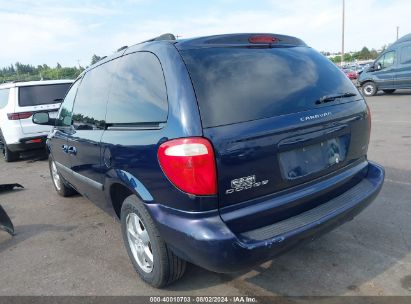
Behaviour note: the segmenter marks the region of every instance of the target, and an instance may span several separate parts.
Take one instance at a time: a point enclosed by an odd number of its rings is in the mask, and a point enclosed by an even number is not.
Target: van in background
[[[411,33],[398,40],[384,51],[369,68],[360,74],[359,83],[365,96],[373,96],[380,90],[388,94],[392,94],[396,89],[411,89]]]

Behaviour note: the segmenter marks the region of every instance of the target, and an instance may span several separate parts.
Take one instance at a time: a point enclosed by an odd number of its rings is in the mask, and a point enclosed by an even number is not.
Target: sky
[[[320,51],[337,52],[341,50],[341,38],[342,0],[206,0],[125,0],[121,1],[105,0],[62,0],[58,1],[52,0],[0,0],[0,68],[18,62],[35,65],[44,64],[55,66],[57,62],[64,66],[89,65],[93,54],[102,56],[111,54],[121,46],[134,44],[165,33],[172,33],[183,38],[226,33],[253,32],[266,32],[291,35],[301,38],[310,46]],[[385,45],[395,41],[397,25],[401,36],[411,32],[411,23],[409,13],[411,9],[411,0],[346,0],[345,51],[358,51],[364,46],[378,49]]]

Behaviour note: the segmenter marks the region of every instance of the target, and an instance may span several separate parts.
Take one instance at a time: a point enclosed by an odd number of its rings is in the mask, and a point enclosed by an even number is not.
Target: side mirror
[[[55,124],[55,119],[51,119],[48,112],[36,112],[38,113],[34,113],[32,117],[32,121],[34,124],[43,125],[50,125],[54,126]]]
[[[376,66],[376,70],[381,70],[382,68],[381,62],[380,64],[379,62]]]

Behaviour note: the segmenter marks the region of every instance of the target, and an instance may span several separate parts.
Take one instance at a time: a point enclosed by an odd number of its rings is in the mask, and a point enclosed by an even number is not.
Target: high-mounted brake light
[[[26,119],[31,117],[33,113],[31,112],[21,112],[19,113],[8,113],[7,116],[9,120],[15,120]]]
[[[172,140],[161,144],[158,151],[158,156],[159,162],[163,171],[172,183],[181,190],[187,193],[195,195],[217,195],[217,184],[216,167],[214,153],[212,145],[207,139],[199,137],[193,137],[191,138],[184,138]]]
[[[279,39],[275,37],[268,35],[256,35],[249,37],[248,41],[251,43],[258,44],[258,43],[265,44],[275,43],[279,41]]]

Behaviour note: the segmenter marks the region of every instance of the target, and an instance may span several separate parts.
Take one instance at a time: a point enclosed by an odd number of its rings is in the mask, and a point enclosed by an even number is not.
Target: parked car
[[[373,96],[380,90],[388,94],[392,94],[398,89],[411,89],[411,33],[398,40],[384,51],[375,61],[371,66],[362,73],[359,78],[359,82],[362,88],[362,91],[365,96]]]
[[[4,159],[8,162],[18,160],[20,152],[37,149],[44,148],[47,136],[52,127],[48,126],[42,126],[33,124],[31,116],[38,111],[48,111],[51,117],[55,117],[62,101],[73,80],[54,80],[50,81],[35,81],[0,84],[0,149],[3,153]]]
[[[343,69],[343,71],[347,77],[351,80],[353,80],[357,79],[358,75],[356,71],[350,68],[351,69],[345,68],[347,69]]]
[[[384,178],[383,168],[367,159],[371,120],[369,108],[360,93],[332,62],[297,38],[272,34],[233,34],[177,40],[171,35],[165,35],[127,48],[101,61],[84,71],[70,89],[55,120],[46,113],[37,113],[32,117],[35,123],[56,125],[48,137],[50,171],[56,191],[64,197],[78,192],[119,217],[126,249],[134,267],[144,281],[156,287],[162,287],[180,278],[185,270],[186,261],[216,272],[231,272],[246,269],[273,258],[306,240],[310,240],[351,219],[372,202],[381,188]]]

